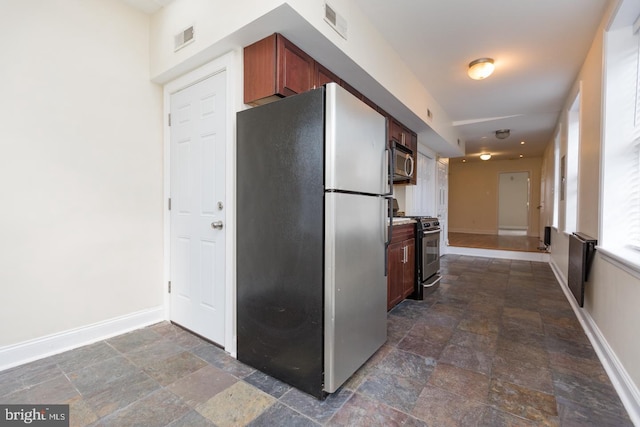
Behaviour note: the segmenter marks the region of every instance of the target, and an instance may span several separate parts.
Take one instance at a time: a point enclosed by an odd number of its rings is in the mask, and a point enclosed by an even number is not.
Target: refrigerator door
[[[294,96],[266,105],[237,113],[237,356],[240,361],[317,397],[323,397],[323,335],[324,285],[323,270],[324,238],[323,138],[324,132],[324,94],[322,90]]]
[[[338,190],[374,194],[385,194],[389,193],[388,170],[388,159],[386,149],[387,130],[386,121],[384,117],[341,87],[334,83],[330,83],[326,86],[325,159],[326,157],[325,184],[325,190]]]
[[[384,271],[385,255],[386,198],[335,192],[326,192],[325,197],[325,314],[324,319],[325,329],[324,342],[325,392],[333,393],[386,341],[387,319],[386,305],[387,293]]]

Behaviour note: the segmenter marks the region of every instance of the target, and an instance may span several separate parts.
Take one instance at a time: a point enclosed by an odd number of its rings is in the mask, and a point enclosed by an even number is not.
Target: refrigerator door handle
[[[385,247],[385,276],[388,276],[388,248],[390,245],[392,239],[393,227],[393,196],[387,196],[383,198],[386,200],[388,209],[387,214],[387,219],[383,214],[383,225],[385,233],[383,234],[386,236]]]
[[[389,147],[385,147],[386,158],[386,162],[383,162],[383,166],[384,168],[382,176],[386,178],[386,185],[389,191],[383,194],[385,196],[393,196],[393,187],[394,159],[393,152]]]
[[[385,234],[386,236],[385,246],[388,247],[391,243],[392,238],[393,222],[393,197],[386,196],[385,198],[387,202],[387,215],[388,215],[387,219],[383,221],[386,232]],[[388,224],[387,222],[388,219]]]

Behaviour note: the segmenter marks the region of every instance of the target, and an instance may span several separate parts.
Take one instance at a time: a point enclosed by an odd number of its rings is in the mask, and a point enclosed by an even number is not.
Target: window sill
[[[600,246],[596,246],[596,250],[602,255],[603,259],[627,272],[640,280],[640,252],[626,248],[604,248]]]

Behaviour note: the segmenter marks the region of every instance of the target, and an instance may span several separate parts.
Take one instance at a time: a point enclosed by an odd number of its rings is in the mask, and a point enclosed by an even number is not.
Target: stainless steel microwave
[[[393,151],[394,163],[394,172],[393,176],[394,181],[403,181],[410,180],[414,172],[414,164],[413,153],[410,148],[398,143],[394,143]]]

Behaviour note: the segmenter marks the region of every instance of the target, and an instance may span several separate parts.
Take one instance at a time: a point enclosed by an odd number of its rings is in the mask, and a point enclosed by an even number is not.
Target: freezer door
[[[326,161],[325,180],[325,188],[329,190],[339,190],[375,194],[385,194],[389,192],[388,185],[388,158],[386,150],[386,119],[380,114],[335,83],[326,84],[325,157]]]
[[[325,327],[324,346],[325,392],[333,393],[386,341],[386,301],[387,297],[386,280],[384,273],[385,255],[386,200],[381,197],[365,196],[346,193],[325,193]]]

